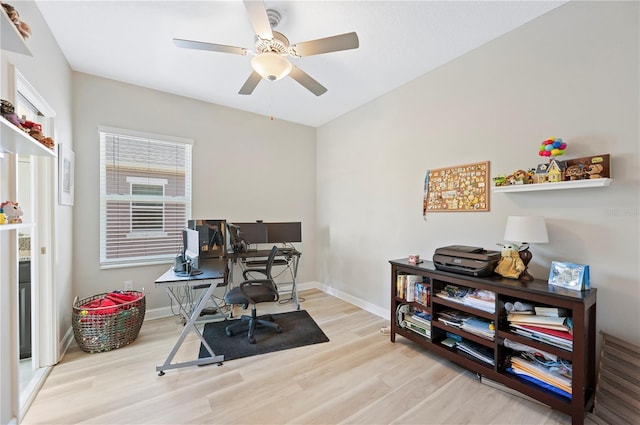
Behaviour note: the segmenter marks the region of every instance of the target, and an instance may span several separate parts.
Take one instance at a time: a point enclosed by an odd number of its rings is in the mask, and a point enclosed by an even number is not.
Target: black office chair
[[[271,315],[257,316],[256,304],[266,302],[275,302],[279,300],[279,295],[276,284],[270,276],[270,270],[278,250],[276,246],[273,246],[267,261],[266,269],[253,270],[265,274],[268,279],[254,279],[246,280],[236,287],[227,292],[225,296],[225,300],[227,304],[241,305],[246,309],[251,304],[251,316],[246,315],[242,315],[240,319],[229,325],[225,329],[226,335],[230,337],[239,331],[246,329],[249,342],[253,345],[256,341],[254,335],[255,329],[260,326],[269,327],[275,329],[278,334],[282,332],[281,327],[276,323]],[[246,279],[247,274],[243,273]]]
[[[288,260],[284,259],[276,259],[276,255],[278,254],[278,248],[274,245],[271,250],[270,254],[266,261],[265,260],[245,261],[246,267],[243,271],[243,276],[244,280],[248,280],[254,277],[250,275],[253,273],[259,273],[263,275],[268,279],[274,280],[272,274],[272,269],[274,265],[280,266],[284,265],[288,265]],[[275,280],[274,283],[275,286]]]

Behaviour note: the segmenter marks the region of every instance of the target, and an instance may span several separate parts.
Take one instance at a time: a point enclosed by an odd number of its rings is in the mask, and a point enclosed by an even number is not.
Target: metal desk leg
[[[293,261],[294,263],[292,273],[292,296],[297,307],[297,310],[300,310],[300,306],[298,294],[297,290],[296,281],[298,266],[299,256],[293,256]]]
[[[211,297],[214,290],[217,286],[217,282],[213,282],[202,295],[195,309],[188,315],[182,305],[178,300],[172,290],[168,288],[169,297],[179,305],[181,313],[188,320],[174,346],[165,361],[161,366],[155,366],[159,376],[163,376],[165,370],[197,365],[203,365],[215,363],[221,365],[224,360],[224,356],[215,354],[196,326],[196,322],[207,302]],[[174,357],[180,348],[186,337],[190,331],[196,332],[200,340],[207,350],[210,356],[195,360],[176,363],[171,363]]]

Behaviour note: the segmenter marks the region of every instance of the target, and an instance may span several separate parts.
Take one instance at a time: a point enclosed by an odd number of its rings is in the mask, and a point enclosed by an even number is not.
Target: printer
[[[491,276],[501,257],[501,251],[492,251],[477,247],[458,245],[452,245],[436,249],[433,256],[433,261],[435,268],[439,270],[457,273],[479,277],[482,276]]]

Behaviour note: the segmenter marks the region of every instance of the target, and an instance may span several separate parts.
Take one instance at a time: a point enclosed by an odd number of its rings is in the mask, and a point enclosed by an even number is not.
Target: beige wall
[[[453,244],[481,246],[494,250],[502,240],[507,215],[545,215],[551,243],[533,245],[532,275],[546,280],[551,260],[567,261],[591,265],[593,287],[598,288],[598,328],[632,342],[640,342],[639,195],[639,10],[637,2],[571,2],[460,58],[318,129],[317,176],[318,280],[336,291],[364,300],[377,307],[389,309],[390,259],[406,257],[414,252],[429,260],[437,247]],[[491,212],[467,213],[432,213],[422,218],[423,185],[426,169],[490,160],[492,176],[527,169],[543,161],[537,154],[539,143],[550,136],[561,137],[568,143],[566,158],[611,153],[614,183],[607,188],[491,194]]]
[[[124,280],[134,280],[134,289],[146,291],[148,311],[169,306],[169,299],[164,290],[156,290],[152,282],[167,269],[168,265],[133,267],[103,270],[99,269],[99,125],[193,139],[193,218],[234,220],[240,222],[261,219],[265,221],[301,221],[303,238],[299,277],[302,282],[312,280],[315,275],[313,259],[315,255],[315,129],[310,127],[257,115],[80,73],[74,73],[74,131],[76,135],[76,209],[82,213],[76,214],[74,247],[74,291],[80,298],[122,288]]]

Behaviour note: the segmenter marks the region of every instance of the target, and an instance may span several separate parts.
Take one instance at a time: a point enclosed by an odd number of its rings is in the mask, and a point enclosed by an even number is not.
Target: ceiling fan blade
[[[256,34],[263,39],[269,40],[273,39],[272,29],[267,14],[265,6],[263,1],[245,0],[243,1],[249,15],[249,18]]]
[[[293,56],[303,57],[326,53],[345,50],[354,49],[359,47],[359,40],[357,34],[354,32],[338,35],[314,40],[298,43],[293,45],[288,49]]]
[[[239,94],[244,95],[251,95],[255,88],[262,78],[257,72],[253,71],[249,77],[241,88],[239,92]]]
[[[212,43],[189,40],[179,39],[173,38],[174,43],[177,47],[184,48],[201,50],[236,54],[241,55],[245,55],[249,52],[246,49],[239,47],[216,44]]]
[[[294,65],[289,75],[289,76],[317,96],[324,94],[327,90],[327,89],[301,69],[295,66]]]

